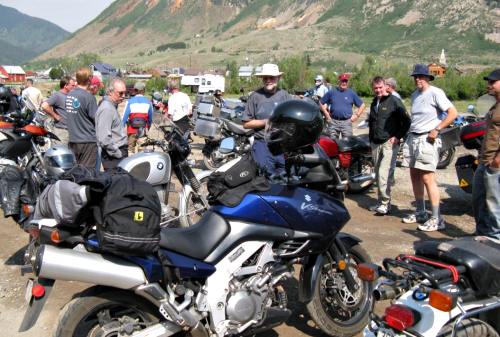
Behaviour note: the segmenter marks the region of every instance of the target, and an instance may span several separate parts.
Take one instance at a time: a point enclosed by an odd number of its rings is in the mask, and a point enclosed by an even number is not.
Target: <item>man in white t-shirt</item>
[[[408,137],[405,146],[405,162],[410,166],[410,173],[414,195],[416,202],[416,212],[404,218],[403,223],[422,223],[417,229],[424,231],[433,231],[445,229],[444,222],[439,211],[440,196],[435,173],[439,158],[439,151],[441,147],[439,136],[440,131],[449,125],[457,117],[457,110],[446,96],[443,90],[429,84],[435,77],[430,74],[427,66],[422,64],[416,64],[412,75],[417,89],[411,96],[412,105],[411,110],[411,124]],[[425,209],[424,188],[427,192],[432,208],[432,215],[429,219]],[[447,111],[447,117],[441,121],[438,116]]]
[[[22,98],[26,107],[30,110],[33,111],[37,111],[41,106],[43,99],[41,91],[37,88],[33,86],[33,80],[31,79],[27,79],[25,84],[26,86],[24,90],[22,92]]]
[[[168,100],[168,112],[169,118],[173,121],[175,125],[179,127],[183,133],[184,133],[190,129],[189,118],[192,114],[192,105],[190,99],[188,95],[180,91],[177,85],[174,85],[170,87],[172,93]]]

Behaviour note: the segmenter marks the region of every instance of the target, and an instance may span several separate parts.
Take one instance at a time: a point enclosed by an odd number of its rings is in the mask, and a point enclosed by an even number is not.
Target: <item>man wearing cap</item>
[[[61,90],[53,92],[49,98],[43,102],[41,106],[42,110],[52,117],[54,121],[54,127],[52,131],[55,133],[60,140],[61,144],[68,144],[68,133],[66,123],[66,98],[68,93],[75,87],[75,83],[74,79],[69,76],[65,76],[60,79],[59,86]]]
[[[424,231],[433,231],[445,229],[445,225],[439,211],[440,196],[435,173],[439,158],[439,151],[441,147],[439,136],[440,131],[451,123],[457,117],[457,110],[446,96],[443,90],[429,84],[435,78],[429,71],[427,66],[422,64],[416,64],[412,75],[416,88],[411,97],[411,123],[408,137],[405,146],[405,162],[410,168],[410,173],[416,205],[416,212],[404,218],[403,223],[422,223],[417,229]],[[432,207],[432,215],[428,220],[428,215],[425,209],[424,190],[426,190]],[[441,121],[438,116],[444,112],[448,113],[447,117]]]
[[[104,85],[100,78],[94,75],[91,78],[89,86],[89,92],[94,96],[98,94],[100,89],[105,87],[104,86]]]
[[[96,99],[90,91],[90,83],[92,75],[89,68],[80,68],[76,73],[77,86],[72,91],[67,94],[66,103],[67,118],[66,120],[69,137],[69,147],[75,154],[77,163],[89,168],[95,168],[97,159],[97,143],[95,129],[95,115],[97,108],[97,104]]]
[[[254,159],[261,169],[268,175],[274,175],[284,173],[284,156],[273,156],[268,149],[265,139],[265,134],[264,130],[268,119],[271,115],[277,105],[293,98],[290,94],[284,90],[278,88],[278,83],[282,74],[276,64],[263,64],[261,72],[255,75],[262,79],[263,87],[253,92],[249,97],[242,119],[244,128],[255,130],[254,136],[255,140],[252,146],[252,154]]]
[[[386,84],[386,89],[388,93],[396,97],[401,100],[402,99],[400,95],[396,90],[397,86],[397,82],[394,78],[390,77],[385,80]]]
[[[145,88],[145,84],[142,82],[135,82],[134,87],[135,95],[129,99],[124,110],[122,124],[127,126],[128,144],[128,153],[135,153],[138,143],[138,129],[141,128],[148,131],[152,124],[153,116],[153,107],[150,101],[144,96]]]
[[[482,147],[479,158],[479,165],[475,173],[473,183],[473,208],[476,225],[476,234],[489,236],[500,240],[500,68],[491,72],[488,76],[484,77],[488,84],[488,93],[496,99],[496,103],[491,108],[486,116],[487,130],[483,140]]]
[[[192,104],[188,95],[184,93],[179,90],[178,84],[174,83],[170,86],[171,95],[168,100],[168,109],[167,113],[169,117],[174,123],[178,127],[180,128],[183,133],[185,133],[190,130],[190,122],[189,118],[192,114]]]
[[[348,87],[349,74],[341,74],[339,77],[338,87],[330,90],[320,99],[320,107],[328,124],[328,131],[331,138],[348,137],[353,135],[352,123],[356,121],[364,112],[365,106],[363,102],[353,90]],[[354,104],[359,109],[353,114],[352,108]]]
[[[102,165],[105,170],[116,168],[118,164],[123,158],[128,156],[128,147],[126,133],[117,109],[119,104],[123,101],[126,93],[126,86],[122,79],[116,78],[111,80],[106,91],[106,95],[100,103],[97,110],[95,119],[96,127],[96,133],[98,145],[101,150],[101,155]]]

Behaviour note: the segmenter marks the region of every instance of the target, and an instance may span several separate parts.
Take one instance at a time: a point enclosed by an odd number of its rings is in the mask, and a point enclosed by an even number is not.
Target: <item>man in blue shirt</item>
[[[331,138],[348,137],[353,135],[352,126],[352,122],[354,122],[363,114],[365,107],[364,103],[362,101],[354,91],[348,87],[349,74],[341,74],[339,77],[338,87],[330,90],[324,95],[320,101],[320,106],[326,120],[328,133],[329,133]],[[352,106],[354,105],[359,108],[357,110],[353,115]]]

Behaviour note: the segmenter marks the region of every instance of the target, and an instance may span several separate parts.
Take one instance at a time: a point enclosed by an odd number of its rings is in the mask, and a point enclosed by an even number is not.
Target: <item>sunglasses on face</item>
[[[272,80],[276,80],[277,78],[278,77],[270,76],[264,76],[261,78],[265,81]]]

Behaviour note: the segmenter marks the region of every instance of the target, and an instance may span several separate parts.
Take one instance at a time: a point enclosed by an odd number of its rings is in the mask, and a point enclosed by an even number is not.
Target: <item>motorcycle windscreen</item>
[[[350,218],[348,211],[343,203],[324,193],[304,188],[282,185],[272,185],[271,190],[259,194],[290,226],[293,230],[300,231],[314,232],[323,235],[334,235],[340,231]]]

